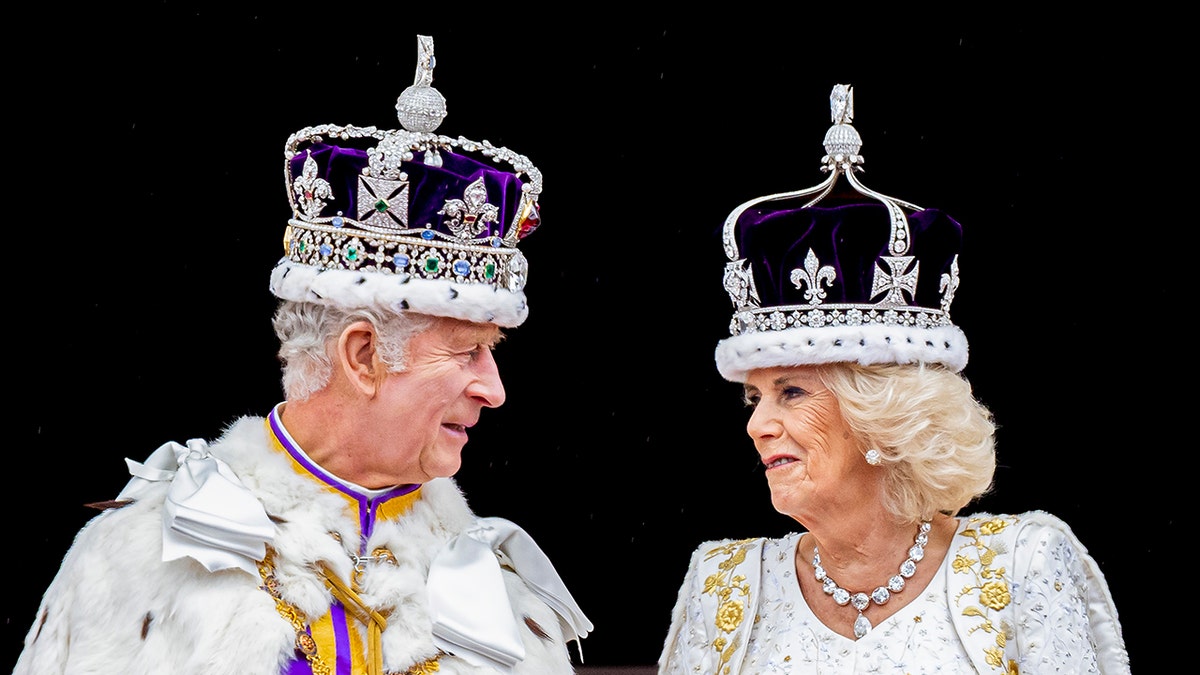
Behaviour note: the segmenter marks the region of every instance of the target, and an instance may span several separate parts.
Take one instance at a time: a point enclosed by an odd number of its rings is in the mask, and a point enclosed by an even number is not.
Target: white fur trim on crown
[[[290,261],[286,256],[273,268],[269,290],[276,296],[287,300],[313,302],[349,307],[388,306],[394,309],[483,323],[493,323],[503,327],[514,327],[523,323],[529,313],[524,291],[510,291],[483,284],[462,284],[443,279],[434,280],[383,273],[346,270],[323,270]]]
[[[912,326],[864,325],[812,328],[793,328],[785,330],[747,333],[720,341],[716,349],[716,365],[722,377],[734,382],[744,382],[750,370],[770,367],[808,365],[835,362],[857,362],[864,365],[887,363],[939,363],[959,373],[968,361],[968,344],[964,333],[956,325],[922,328]]]

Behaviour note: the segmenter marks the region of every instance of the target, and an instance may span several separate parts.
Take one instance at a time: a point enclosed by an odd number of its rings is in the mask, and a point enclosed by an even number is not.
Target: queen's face
[[[746,401],[753,409],[747,428],[763,463],[775,509],[803,523],[811,523],[815,519],[829,519],[876,493],[879,471],[870,471],[858,443],[842,416],[837,397],[821,383],[813,366],[797,366],[751,370],[745,384]]]

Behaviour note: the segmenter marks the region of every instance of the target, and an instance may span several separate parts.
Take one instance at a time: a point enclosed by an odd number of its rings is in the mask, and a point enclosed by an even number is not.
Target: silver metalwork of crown
[[[285,237],[286,256],[297,263],[319,268],[393,273],[427,279],[446,279],[462,283],[495,284],[514,291],[524,288],[528,263],[516,247],[521,236],[537,225],[537,201],[542,189],[542,175],[527,157],[503,147],[434,133],[446,114],[445,98],[431,84],[435,64],[432,37],[419,36],[418,61],[414,83],[403,91],[395,103],[401,129],[326,124],[304,128],[291,135],[285,146],[285,172],[289,185],[288,198],[293,212]],[[446,233],[426,223],[409,222],[409,179],[403,168],[420,151],[424,165],[440,168],[443,162],[441,152],[473,153],[508,165],[516,176],[523,176],[519,205],[501,236],[484,234],[495,230],[487,227],[503,216],[489,198],[482,178],[467,186],[461,197],[448,198],[437,214],[445,216]],[[308,154],[299,176],[292,176],[293,158],[324,140],[364,139],[377,142],[366,151],[368,163],[357,178],[356,213],[323,213],[335,196],[333,185],[319,176],[316,161]]]

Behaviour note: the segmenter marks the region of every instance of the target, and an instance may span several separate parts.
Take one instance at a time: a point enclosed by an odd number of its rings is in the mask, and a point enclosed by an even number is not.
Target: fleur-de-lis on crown
[[[298,200],[300,209],[306,217],[313,218],[317,217],[325,205],[325,200],[333,197],[330,184],[325,180],[317,176],[318,167],[312,156],[308,154],[304,163],[301,176],[294,181],[293,189]]]
[[[446,224],[453,234],[461,238],[472,238],[478,235],[487,223],[494,222],[498,216],[498,208],[488,203],[486,187],[481,177],[467,186],[462,199],[449,199],[438,213],[450,217]]]
[[[811,247],[806,255],[803,269],[799,268],[793,269],[790,275],[790,279],[797,289],[804,288],[804,298],[812,305],[820,304],[827,295],[826,291],[820,286],[823,281],[827,286],[831,286],[836,279],[836,272],[832,266],[820,266],[819,261]]]

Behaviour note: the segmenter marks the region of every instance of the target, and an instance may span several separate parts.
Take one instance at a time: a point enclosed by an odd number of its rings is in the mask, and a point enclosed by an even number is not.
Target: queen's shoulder
[[[992,535],[1005,534],[1014,535],[1018,532],[1027,533],[1037,531],[1054,532],[1074,538],[1071,527],[1065,520],[1054,514],[1043,510],[1031,510],[1023,512],[1003,513],[979,512],[959,516],[958,535],[963,536]]]
[[[702,542],[694,548],[694,555],[708,557],[715,556],[725,553],[731,555],[740,555],[753,550],[760,550],[781,547],[790,547],[794,548],[796,540],[802,533],[794,532],[779,537],[763,536],[740,538],[733,538],[713,539]]]
[[[1064,520],[1052,513],[1037,509],[1020,512],[995,512],[980,511],[969,514],[959,514],[960,522],[965,520],[968,524],[981,522],[1001,520],[1013,523],[1021,523],[1025,522],[1042,523],[1066,524]]]

